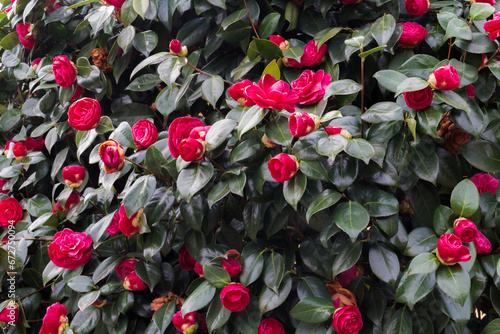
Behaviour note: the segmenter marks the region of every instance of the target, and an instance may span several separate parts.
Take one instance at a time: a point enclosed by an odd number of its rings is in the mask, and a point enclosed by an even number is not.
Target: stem
[[[305,239],[305,236],[300,229],[297,222],[293,216],[289,216],[289,217],[292,222],[297,233],[301,239]]]
[[[364,93],[365,89],[364,80],[364,67],[365,57],[361,58],[361,83],[362,87],[361,94],[361,104],[360,102],[361,110],[361,114],[365,113],[364,112]],[[361,120],[361,138],[363,138],[364,132],[364,122],[362,118]],[[363,52],[362,48],[361,47],[361,52]]]
[[[171,181],[164,178],[154,173],[145,167],[140,164],[135,162],[135,161],[128,159],[130,158],[125,157],[124,159],[129,162],[133,164],[138,167],[142,168],[143,169],[157,178],[162,180],[168,183],[168,184],[172,184],[172,182]]]
[[[453,45],[452,42],[452,38],[450,38],[449,45],[448,55],[447,59],[449,60],[451,56],[451,52],[452,46]]]
[[[492,56],[483,64],[479,67],[477,71],[479,72],[482,69],[497,55],[500,50],[500,44],[499,46]]]
[[[215,76],[202,70],[196,67],[192,64],[189,62],[187,62],[187,64],[199,73],[210,77],[211,77]],[[233,85],[233,83],[224,79],[223,80],[224,82],[228,84]]]
[[[250,12],[250,10],[248,13],[248,14],[252,28],[253,29],[255,34],[258,39],[260,39],[260,37],[253,22]],[[246,0],[243,0],[245,8],[249,10]]]
[[[16,89],[18,93],[19,97],[20,100],[23,105],[24,103],[24,101],[21,90],[19,86],[17,86]]]
[[[227,172],[227,170],[225,169],[216,162],[211,158],[207,156],[208,159],[222,171],[225,172]]]
[[[37,293],[46,288],[49,287],[55,283],[56,282],[54,279],[54,281],[47,285],[27,295],[14,299],[15,301],[20,300],[24,298],[26,298],[32,295]]]

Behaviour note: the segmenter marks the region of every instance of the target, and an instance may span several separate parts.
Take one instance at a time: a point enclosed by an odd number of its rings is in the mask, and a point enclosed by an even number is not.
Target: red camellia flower
[[[139,278],[134,269],[136,264],[139,260],[134,258],[130,258],[123,261],[115,268],[115,270],[119,278],[124,281],[123,286],[126,290],[133,291],[143,291],[148,287],[146,283]]]
[[[284,50],[290,47],[290,43],[284,38],[278,35],[271,35],[269,38],[270,41],[278,45],[281,50]]]
[[[278,321],[272,318],[268,318],[263,320],[262,320],[258,328],[258,334],[285,334],[285,331],[283,325]]]
[[[248,304],[250,300],[249,289],[239,283],[230,283],[224,287],[221,291],[220,296],[223,306],[227,309],[233,312],[238,312],[243,310]]]
[[[330,84],[331,80],[331,75],[326,73],[322,70],[320,70],[315,73],[310,70],[305,70],[298,79],[292,82],[292,91],[297,94],[298,98],[298,103],[305,105],[313,104],[321,100],[325,94],[325,88]]]
[[[12,151],[16,159],[16,160],[21,161],[27,156],[27,148],[21,143],[19,142],[14,144]]]
[[[3,187],[8,181],[7,179],[0,179],[0,194],[8,194],[9,190],[4,190],[2,189]]]
[[[463,242],[468,242],[466,243],[472,242],[476,239],[477,233],[477,228],[475,224],[471,221],[465,218],[461,217],[461,218],[456,219],[454,223],[454,231],[455,235],[459,237],[462,241]]]
[[[124,206],[122,203],[119,210],[119,230],[123,233],[128,237],[135,235],[139,232],[140,222],[143,212],[142,208],[131,216],[132,217],[127,217],[126,211]]]
[[[444,90],[451,90],[455,89],[459,87],[460,81],[459,75],[456,69],[451,65],[443,65],[433,71],[429,77],[428,81],[431,88],[435,89]]]
[[[207,133],[211,127],[212,126],[201,126],[192,129],[189,135],[189,138],[201,141],[202,142],[204,142],[206,137]]]
[[[465,88],[467,94],[469,98],[474,99],[475,97],[475,90],[473,85],[472,84],[468,84]]]
[[[242,268],[241,264],[238,260],[231,258],[227,258],[229,259],[223,259],[221,262],[221,266],[229,273],[230,277],[233,277],[239,274]]]
[[[478,190],[479,193],[483,193],[487,192],[496,193],[499,184],[499,180],[494,178],[490,174],[486,173],[478,173],[469,179],[471,180],[475,185]]]
[[[132,128],[132,132],[135,143],[139,150],[145,149],[155,143],[158,137],[158,133],[154,123],[148,120],[139,120]]]
[[[257,106],[264,108],[271,108],[278,111],[285,110],[291,113],[295,110],[294,103],[298,103],[298,96],[290,88],[289,84],[281,80],[277,80],[269,74],[265,74],[259,81],[258,85],[254,84],[251,86],[246,88],[245,93],[247,97],[254,101]]]
[[[203,266],[197,262],[196,262],[194,267],[194,271],[201,277],[204,277],[203,268]]]
[[[426,29],[418,23],[410,22],[398,23],[403,26],[403,30],[401,35],[397,43],[405,47],[409,47],[411,48],[417,45],[421,41],[427,37],[428,33]]]
[[[92,237],[83,232],[82,233],[74,232],[70,229],[67,228],[62,231],[56,233],[52,241],[48,247],[49,257],[56,266],[67,269],[75,269],[82,265],[85,265],[90,259],[92,255]]]
[[[105,172],[109,174],[118,171],[123,167],[124,163],[125,153],[123,148],[116,140],[110,139],[100,145],[99,150],[99,158],[103,161],[104,167]]]
[[[339,334],[354,334],[358,332],[362,329],[363,325],[362,318],[360,313],[357,307],[353,305],[348,305],[337,309],[336,309],[333,316],[333,320],[332,324],[335,330]]]
[[[301,58],[301,64],[308,67],[317,65],[321,63],[326,59],[325,54],[327,50],[326,44],[322,44],[318,51],[317,45],[314,39],[313,39],[304,46],[304,52]]]
[[[80,202],[80,197],[78,193],[79,192],[73,191],[67,199],[65,203],[64,204],[64,209],[58,201],[55,206],[57,210],[56,211],[54,208],[53,213],[64,211],[69,211],[76,203]]]
[[[250,80],[246,79],[242,81],[234,84],[228,89],[228,91],[229,95],[242,106],[250,106],[255,104],[252,100],[245,95],[245,88],[253,86],[253,84]]]
[[[80,187],[83,182],[85,178],[86,174],[85,168],[81,166],[67,166],[63,168],[62,173],[63,178],[67,186],[71,188],[76,188]]]
[[[415,91],[403,92],[404,99],[408,107],[415,109],[420,110],[427,108],[431,103],[433,99],[433,92],[431,87],[427,86],[426,88],[419,90]]]
[[[179,150],[180,156],[183,160],[189,162],[201,159],[203,157],[205,150],[204,144],[200,141],[195,139],[187,138],[182,140],[179,146]]]
[[[484,23],[483,27],[484,27],[485,31],[489,36],[490,40],[494,40],[498,37],[500,36],[500,13],[496,13],[493,15],[493,19],[488,21]]]
[[[119,225],[120,217],[119,212],[115,212],[115,214],[114,214],[111,222],[107,228],[106,231],[109,235],[114,235],[118,233],[119,229]]]
[[[35,72],[37,69],[38,65],[42,59],[41,58],[37,58],[33,60],[31,64],[31,66]]]
[[[468,248],[462,244],[460,238],[450,233],[442,235],[439,239],[437,245],[437,256],[440,261],[444,264],[449,265],[453,265],[459,262],[466,262],[470,260],[471,256],[470,252]]]
[[[179,312],[175,313],[172,319],[172,323],[173,323],[176,329],[182,333],[196,333],[198,328],[198,321],[199,315],[197,311],[192,312],[188,313],[183,317],[182,316],[182,311],[177,311]]]
[[[350,133],[345,129],[341,128],[343,127],[335,126],[327,126],[326,128],[325,126],[325,131],[330,135],[334,135],[339,134],[343,136],[348,139],[351,139],[352,137]]]
[[[477,235],[475,240],[474,241],[474,246],[475,244],[477,254],[489,254],[492,250],[492,246],[490,241],[479,231],[477,231]]]
[[[101,108],[100,103],[96,100],[89,98],[83,98],[76,101],[69,107],[68,114],[68,122],[74,129],[82,131],[88,131],[92,129],[97,127],[100,121],[101,115]]]
[[[185,245],[183,245],[179,252],[179,264],[181,268],[182,269],[188,271],[193,270],[197,262],[189,253]]]
[[[290,115],[289,120],[289,127],[291,134],[295,137],[302,137],[307,135],[314,131],[318,128],[320,124],[320,118],[316,115],[305,112],[295,112]]]
[[[11,224],[15,226],[23,217],[23,208],[17,200],[13,197],[9,197],[0,201],[0,227],[7,227]]]
[[[62,55],[54,57],[52,68],[52,71],[55,77],[56,82],[62,87],[67,88],[71,86],[75,82],[77,74],[75,66],[73,62],[69,60],[67,56]]]
[[[201,127],[205,125],[198,119],[193,117],[179,117],[174,120],[170,126],[168,132],[168,144],[169,150],[172,156],[176,158],[180,155],[179,150],[179,146],[182,140],[188,138],[192,129],[196,127]]]
[[[284,182],[290,179],[295,175],[299,168],[299,163],[296,157],[285,153],[282,153],[275,156],[268,161],[268,168],[270,172],[272,177],[278,182]]]
[[[31,137],[27,137],[27,139],[21,142],[26,148],[29,151],[41,151],[45,144],[44,140],[41,138],[39,138],[35,139]]]
[[[16,25],[16,30],[19,36],[19,40],[22,45],[27,49],[32,49],[34,45],[35,41],[35,38],[32,32],[34,28],[34,25],[30,23],[20,23]]]
[[[121,8],[123,5],[125,1],[126,0],[104,0],[104,2],[106,2],[108,4],[117,8]]]
[[[182,51],[182,45],[180,41],[176,39],[173,39],[169,44],[169,50],[174,54],[180,54]]]
[[[405,0],[405,10],[410,14],[415,16],[419,16],[424,15],[428,11],[430,4],[429,0]]]
[[[67,308],[63,305],[57,302],[58,303],[53,304],[47,308],[47,312],[43,319],[42,327],[39,334],[55,334],[64,333],[65,328],[69,326],[67,315]]]
[[[19,316],[19,307],[17,303],[13,300],[11,300],[7,305],[0,313],[0,322],[7,323],[16,324],[18,320]]]

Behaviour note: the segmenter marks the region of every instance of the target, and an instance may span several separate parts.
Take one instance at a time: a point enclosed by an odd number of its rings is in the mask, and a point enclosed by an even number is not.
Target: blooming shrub
[[[9,0],[1,2],[0,25],[0,132],[0,320],[4,333],[242,333],[246,334],[463,333],[497,333],[500,326],[500,186],[500,114],[498,110],[500,7],[492,0],[459,1],[397,0],[145,0],[65,1]]]

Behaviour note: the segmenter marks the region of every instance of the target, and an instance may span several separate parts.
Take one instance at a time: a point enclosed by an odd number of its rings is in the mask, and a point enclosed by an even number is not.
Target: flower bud
[[[122,203],[119,210],[119,228],[122,233],[129,237],[134,235],[138,233],[140,225],[140,220],[142,217],[143,212],[143,208],[140,209],[129,218],[126,213],[124,205]]]
[[[16,159],[16,160],[21,161],[27,156],[27,150],[25,146],[21,143],[15,143],[12,151]]]
[[[304,66],[301,62],[297,61],[294,59],[286,57],[283,57],[282,61],[285,66],[291,68],[301,68]]]
[[[456,69],[451,65],[444,65],[434,70],[429,77],[428,81],[431,87],[431,88],[441,90],[452,90],[458,88],[460,84],[460,80],[459,75]]]
[[[148,287],[146,283],[137,275],[135,271],[133,271],[128,275],[126,276],[123,283],[123,287],[127,290],[132,291],[141,291],[145,290]]]
[[[199,160],[204,156],[205,150],[204,143],[198,140],[190,138],[182,140],[179,146],[179,152],[181,157],[184,161],[189,162]]]
[[[179,311],[172,317],[172,322],[177,330],[184,334],[191,333],[196,333],[196,332],[198,328],[198,318],[199,316],[197,311],[192,312],[188,313],[183,317],[182,318],[182,313],[183,312]]]
[[[326,132],[330,135],[340,134],[341,135],[348,139],[351,139],[352,137],[350,133],[347,130],[337,126],[327,126],[325,129]]]
[[[63,168],[62,175],[65,182],[68,187],[72,188],[76,188],[80,187],[83,182],[85,178],[86,174],[85,168],[81,166],[67,166]]]
[[[238,261],[241,259],[241,253],[234,249],[232,249],[228,251],[225,254],[228,259],[230,258],[235,259]]]
[[[272,148],[279,144],[277,144],[273,142],[269,139],[265,133],[264,133],[261,139],[261,141],[267,149],[268,148]]]
[[[295,112],[290,115],[289,120],[289,127],[291,134],[295,137],[302,137],[307,135],[319,128],[320,122],[320,118],[316,115],[305,112]]]
[[[203,269],[202,265],[198,262],[196,262],[194,266],[194,270],[200,277],[204,277]]]
[[[176,39],[174,39],[170,42],[169,46],[170,52],[176,55],[179,55],[182,51],[182,46],[180,41]]]
[[[192,129],[189,135],[189,138],[197,140],[201,142],[204,142],[206,137],[206,135],[211,126],[200,126]]]
[[[179,252],[179,263],[180,267],[184,270],[189,271],[194,269],[197,262],[189,253],[185,245],[183,245]]]
[[[278,35],[271,35],[269,38],[269,40],[279,46],[280,49],[283,50],[290,48],[290,43],[284,38]]]
[[[124,164],[125,152],[123,148],[117,141],[111,139],[101,144],[99,148],[99,156],[102,161],[104,165],[104,169],[107,174],[115,172],[121,170]]]
[[[472,242],[476,239],[477,233],[477,228],[475,224],[471,221],[465,218],[461,217],[461,218],[456,219],[454,223],[454,231],[455,235],[459,237],[462,241],[463,242],[468,242],[466,243]]]
[[[9,302],[1,312],[0,310],[0,322],[7,323],[11,323],[16,324],[18,320],[19,316],[19,307],[17,303],[13,300],[10,300]]]
[[[238,260],[231,258],[227,258],[229,259],[223,259],[221,262],[221,266],[229,273],[230,277],[233,277],[239,274],[242,268],[241,264]]]
[[[268,161],[268,168],[270,172],[272,177],[278,182],[284,182],[290,179],[295,175],[299,168],[299,164],[298,160],[295,156],[283,153],[282,153],[275,156]]]
[[[353,334],[358,332],[363,328],[363,323],[361,315],[359,310],[356,306],[352,305],[348,305],[340,308],[336,308],[334,313],[333,318],[332,324],[335,330],[339,334]]]
[[[492,246],[490,241],[479,231],[477,231],[477,235],[475,241],[474,239],[474,244],[476,248],[477,254],[489,254],[492,250]]]
[[[441,263],[448,265],[453,265],[459,262],[466,262],[471,259],[471,255],[469,249],[463,245],[459,237],[449,233],[443,235],[438,239],[437,248],[437,256]]]

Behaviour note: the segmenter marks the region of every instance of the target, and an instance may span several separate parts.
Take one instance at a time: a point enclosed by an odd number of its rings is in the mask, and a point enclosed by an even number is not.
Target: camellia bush
[[[397,0],[88,0],[1,0],[0,27],[0,144],[0,333],[82,334],[91,333],[351,334],[358,333],[500,333],[500,114],[498,110],[500,70],[500,5],[493,0],[452,1]]]

